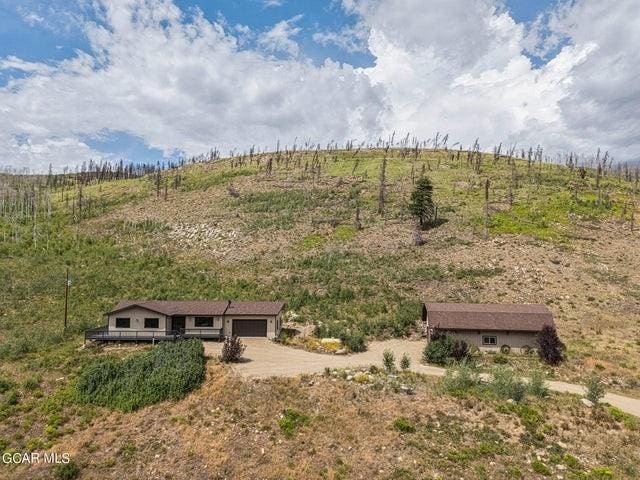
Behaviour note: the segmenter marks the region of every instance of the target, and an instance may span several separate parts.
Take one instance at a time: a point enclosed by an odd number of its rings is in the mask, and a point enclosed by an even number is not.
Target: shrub
[[[549,467],[539,460],[534,460],[531,465],[534,472],[535,472],[544,476],[549,476],[553,473],[552,472]]]
[[[605,390],[604,385],[600,377],[596,375],[591,375],[587,380],[586,384],[587,390],[585,397],[595,405],[598,404],[605,394]]]
[[[400,368],[404,371],[408,370],[410,368],[411,362],[411,361],[407,354],[406,353],[401,357],[400,364]]]
[[[220,358],[221,361],[225,363],[238,362],[246,348],[238,336],[234,335],[225,337]]]
[[[548,396],[549,390],[545,380],[544,373],[540,370],[534,370],[531,374],[529,380],[527,384],[527,392],[532,395],[540,398]]]
[[[512,399],[519,402],[524,399],[527,388],[526,384],[521,379],[514,375],[514,373],[511,369],[504,367],[494,367],[491,373],[491,379],[489,383],[490,390],[499,397]]]
[[[610,414],[615,421],[621,422],[628,428],[631,430],[636,430],[638,427],[638,419],[634,416],[626,413],[616,407],[612,406],[608,408]]]
[[[343,344],[353,352],[362,352],[366,350],[365,336],[364,333],[359,330],[353,330],[353,331],[341,333],[340,338]]]
[[[81,371],[75,387],[76,398],[80,402],[130,411],[165,400],[179,400],[201,384],[205,377],[205,368],[204,349],[201,341],[196,339],[173,342],[164,342],[150,350],[132,355],[122,360],[114,358],[103,358],[86,365]]]
[[[442,381],[442,386],[445,391],[450,394],[459,395],[480,384],[480,377],[478,372],[474,365],[466,361],[464,361],[455,367],[451,367],[446,370],[445,375]]]
[[[609,467],[605,466],[599,466],[601,467],[596,467],[590,470],[588,477],[591,480],[612,480],[614,477],[613,471]]]
[[[3,393],[9,390],[15,386],[15,383],[8,379],[0,377],[0,393]]]
[[[79,475],[80,469],[72,459],[69,463],[57,465],[54,469],[54,478],[57,480],[75,480]]]
[[[300,427],[308,424],[310,420],[308,416],[294,409],[287,409],[282,412],[282,416],[278,422],[278,424],[285,437],[292,438],[296,432]]]
[[[411,421],[404,417],[398,417],[393,423],[393,427],[397,430],[403,433],[414,433],[416,429],[414,424]]]
[[[386,348],[383,352],[383,364],[385,368],[387,371],[391,371],[395,370],[395,356],[394,352]]]
[[[470,356],[468,344],[463,340],[456,339],[452,341],[451,357],[455,359],[455,360],[459,362],[463,360],[468,359]]]
[[[538,353],[541,359],[546,363],[550,365],[557,365],[564,360],[564,354],[565,346],[559,338],[555,327],[546,324],[539,333],[537,338],[538,348]]]
[[[495,364],[503,365],[508,363],[509,361],[507,357],[503,354],[499,353],[495,355],[494,354],[492,362]]]
[[[440,365],[445,365],[451,357],[453,345],[450,337],[446,336],[439,336],[434,339],[432,335],[431,341],[426,346],[423,352],[423,361]]]

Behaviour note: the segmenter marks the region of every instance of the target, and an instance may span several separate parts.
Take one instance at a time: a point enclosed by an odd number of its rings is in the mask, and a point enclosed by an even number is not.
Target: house
[[[236,335],[244,337],[262,337],[273,338],[279,334],[282,324],[282,316],[285,306],[283,302],[256,301],[198,301],[122,300],[111,310],[105,313],[107,325],[101,328],[85,331],[85,340],[138,341],[173,340],[180,338],[220,339],[225,336]]]
[[[525,352],[537,347],[537,335],[545,325],[554,325],[553,315],[546,306],[533,304],[483,304],[423,303],[422,318],[426,333],[429,339],[434,329],[446,331],[458,338],[465,341],[469,346],[475,346],[484,351],[509,351],[513,349]]]

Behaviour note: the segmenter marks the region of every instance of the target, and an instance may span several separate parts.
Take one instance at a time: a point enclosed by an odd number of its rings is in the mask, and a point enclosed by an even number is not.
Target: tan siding
[[[135,307],[112,314],[108,315],[109,331],[121,332],[134,331],[139,331],[138,336],[151,335],[154,333],[165,332],[167,328],[167,318],[165,315],[147,310],[139,307]],[[144,318],[159,318],[159,324],[158,328],[144,328]],[[130,318],[130,328],[116,328],[116,318]]]
[[[475,346],[484,351],[499,351],[503,345],[507,345],[511,347],[512,351],[517,351],[523,347],[528,346],[532,348],[536,348],[537,333],[532,332],[480,331],[452,331],[451,333],[457,338],[464,340],[469,346]],[[493,347],[482,345],[482,336],[497,336],[497,345]]]

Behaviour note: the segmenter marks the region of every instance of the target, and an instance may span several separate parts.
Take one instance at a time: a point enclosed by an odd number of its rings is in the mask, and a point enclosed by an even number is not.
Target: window
[[[130,318],[116,318],[116,328],[130,328]]]
[[[159,328],[159,319],[157,318],[145,318],[144,321],[144,328],[156,329]]]
[[[194,321],[195,327],[213,327],[213,323],[214,323],[213,317],[195,317]]]
[[[493,346],[497,345],[497,337],[495,336],[482,336],[482,344],[485,345]]]

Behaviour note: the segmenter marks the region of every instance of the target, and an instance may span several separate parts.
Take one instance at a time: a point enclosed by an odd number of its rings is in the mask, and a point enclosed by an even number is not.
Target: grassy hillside
[[[317,324],[321,335],[378,338],[413,334],[420,301],[535,302],[547,304],[554,314],[561,337],[568,345],[568,361],[548,375],[568,380],[582,380],[595,371],[606,379],[610,387],[640,396],[640,260],[637,254],[638,232],[634,229],[637,174],[617,168],[589,169],[445,150],[394,149],[358,151],[294,152],[236,158],[194,165],[137,178],[98,182],[71,176],[56,180],[3,177],[0,195],[4,200],[0,224],[0,376],[12,386],[2,395],[0,439],[9,448],[54,444],[79,429],[88,428],[97,409],[72,402],[67,391],[80,366],[100,355],[100,350],[81,348],[83,328],[104,324],[102,313],[121,298],[192,299],[284,299],[299,321]],[[423,233],[424,246],[413,246],[415,223],[407,209],[414,181],[422,175],[431,177],[443,225]],[[68,331],[63,331],[64,277],[68,265],[72,279]],[[508,360],[513,367],[524,371],[538,365],[535,358],[511,356]],[[383,213],[379,206],[381,168],[386,163]],[[484,202],[487,179],[489,183],[489,203]],[[355,226],[358,211],[361,228]]]

